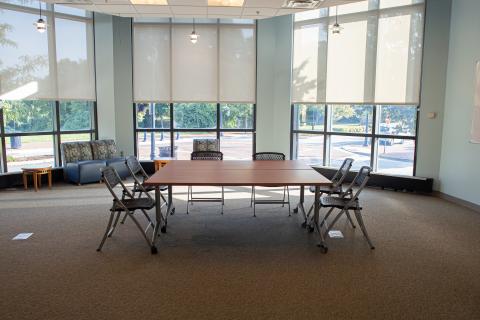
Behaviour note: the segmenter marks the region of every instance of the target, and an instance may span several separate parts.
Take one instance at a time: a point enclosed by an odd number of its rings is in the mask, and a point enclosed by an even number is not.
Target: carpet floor
[[[222,217],[218,204],[195,204],[189,215],[185,214],[186,188],[175,188],[176,214],[169,217],[168,234],[162,234],[157,255],[152,254],[131,220],[119,226],[112,238],[107,240],[102,252],[95,251],[106,226],[111,198],[103,185],[74,186],[58,184],[52,190],[42,189],[38,192],[18,190],[0,190],[0,319],[308,319],[480,319],[480,214],[449,202],[434,197],[369,189],[362,194],[365,224],[377,249],[370,250],[359,229],[352,229],[344,218],[335,228],[343,232],[344,239],[327,239],[330,251],[324,256],[315,245],[316,237],[301,228],[298,215],[288,216],[288,209],[273,205],[257,206],[257,218],[252,217],[249,188],[226,188],[226,210]],[[259,197],[281,196],[281,190],[259,190]],[[11,241],[19,232],[34,232],[28,240]],[[198,192],[214,195],[215,189],[193,188]],[[291,203],[298,201],[298,190],[292,190]],[[306,200],[309,206],[313,197],[309,194]]]

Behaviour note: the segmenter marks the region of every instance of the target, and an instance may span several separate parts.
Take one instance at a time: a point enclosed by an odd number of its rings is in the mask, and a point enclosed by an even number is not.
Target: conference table
[[[219,161],[215,160],[172,160],[160,170],[156,172],[146,181],[145,185],[155,187],[155,211],[156,222],[151,243],[151,253],[155,255],[158,251],[156,244],[160,234],[167,231],[168,216],[175,213],[172,191],[174,186],[266,186],[271,187],[300,186],[300,200],[293,213],[301,213],[303,220],[302,226],[309,226],[318,236],[319,240],[318,245],[322,253],[326,253],[328,249],[319,222],[319,210],[320,186],[330,186],[332,182],[311,167],[300,160],[287,160],[283,161],[253,160],[242,161],[232,160]],[[307,217],[304,206],[305,194],[305,186],[315,186],[315,191],[313,216]],[[160,186],[167,186],[167,210],[162,214]]]

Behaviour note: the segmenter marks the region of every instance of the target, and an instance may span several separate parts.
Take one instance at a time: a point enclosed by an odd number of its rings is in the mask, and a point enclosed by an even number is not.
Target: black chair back
[[[254,159],[252,160],[286,160],[286,158],[285,154],[276,152],[259,152],[254,154],[253,154],[252,158]]]

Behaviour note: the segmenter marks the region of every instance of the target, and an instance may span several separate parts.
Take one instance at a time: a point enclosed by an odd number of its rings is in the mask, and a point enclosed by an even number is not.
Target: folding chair
[[[334,175],[331,180],[333,185],[329,186],[320,186],[320,197],[323,194],[331,195],[335,194],[339,194],[343,193],[342,185],[344,180],[348,174],[352,166],[354,159],[350,158],[346,158],[340,167]],[[307,220],[314,208],[314,202],[307,213]],[[311,193],[315,193],[315,186],[310,186],[309,190]],[[355,228],[355,226],[351,220],[352,228]]]
[[[350,216],[349,211],[353,209],[357,221],[361,229],[363,234],[371,249],[375,248],[370,239],[363,221],[363,218],[361,212],[362,208],[359,203],[359,196],[366,185],[370,177],[371,168],[367,166],[363,166],[345,192],[344,192],[338,196],[325,196],[320,199],[320,208],[330,208],[319,226],[321,227],[325,224],[327,219],[333,211],[335,209],[340,209],[339,213],[338,213],[326,229],[325,234],[325,238],[328,234],[328,233],[343,214],[347,216],[351,223],[353,223]],[[354,191],[354,187],[358,187],[355,193]]]
[[[134,196],[138,193],[139,198],[143,193],[147,193],[155,190],[155,186],[146,186],[145,182],[149,177],[143,168],[138,160],[135,156],[128,156],[125,161],[126,166],[128,169],[130,174],[134,180],[134,184],[131,191]],[[160,193],[160,195],[163,201],[162,207],[167,204],[165,197]],[[168,188],[168,186],[160,186],[160,191],[166,191]],[[127,217],[127,213],[122,220],[121,223],[123,225]],[[173,215],[176,209],[172,209],[171,215]]]
[[[189,214],[189,206],[191,202],[192,206],[194,202],[220,202],[222,206],[221,209],[221,214],[225,213],[224,212],[224,188],[225,187],[221,186],[221,198],[201,197],[194,197],[193,194],[192,186],[188,186],[187,195],[187,214]],[[195,151],[191,153],[191,160],[223,160],[223,153],[218,151]]]
[[[252,188],[251,201],[250,205],[253,209],[254,217],[256,217],[256,204],[282,204],[282,208],[288,203],[288,207],[289,217],[291,214],[290,209],[290,205],[289,190],[288,186],[283,187],[283,196],[282,200],[256,200],[256,189],[254,185]],[[252,157],[254,161],[271,160],[276,161],[276,160],[280,161],[284,161],[286,159],[285,154],[276,152],[261,152],[255,153]],[[284,200],[287,194],[287,201]],[[267,187],[269,186],[264,186]]]
[[[111,237],[117,225],[122,212],[125,212],[128,217],[130,217],[141,232],[149,247],[151,246],[151,241],[147,237],[147,231],[151,225],[153,231],[154,229],[154,223],[150,218],[146,211],[152,209],[155,205],[154,199],[146,192],[146,197],[135,197],[125,185],[116,171],[113,167],[105,167],[101,169],[102,175],[102,179],[113,197],[113,203],[110,209],[111,214],[109,220],[105,233],[97,250],[97,251],[101,251],[102,248],[107,237]],[[148,224],[145,231],[134,216],[135,210],[141,210],[148,222]],[[117,185],[121,186],[122,195],[120,199],[114,189]]]

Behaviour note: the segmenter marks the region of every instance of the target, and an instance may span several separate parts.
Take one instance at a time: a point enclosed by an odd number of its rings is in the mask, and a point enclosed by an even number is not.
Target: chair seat
[[[341,209],[345,207],[350,200],[351,199],[345,199],[337,197],[326,196],[321,198],[320,201],[322,207],[332,207],[339,208]],[[358,201],[356,201],[349,206],[348,205],[348,209],[359,209],[361,210],[362,208],[358,206]]]
[[[320,186],[320,193],[341,194],[339,193],[342,193],[342,187],[341,185],[336,187],[328,186]],[[311,186],[310,185],[309,190],[311,193],[315,193],[315,186]]]
[[[126,207],[131,211],[139,209],[142,209],[147,210],[152,209],[155,205],[155,201],[149,198],[136,198],[134,199],[127,199],[121,200],[123,204]],[[125,211],[125,209],[116,202],[115,202],[113,206],[113,210],[116,211]]]

